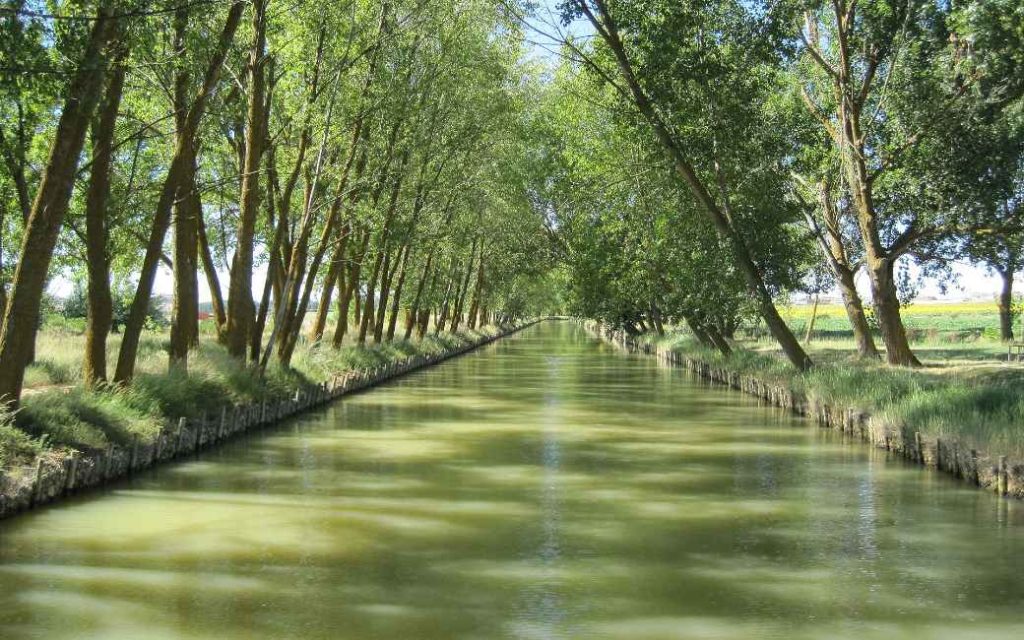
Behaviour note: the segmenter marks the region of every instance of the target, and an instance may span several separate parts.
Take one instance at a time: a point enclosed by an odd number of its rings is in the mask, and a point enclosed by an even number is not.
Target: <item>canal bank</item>
[[[899,640],[975,638],[1016,640],[1024,634],[1024,504],[979,492],[947,476],[896,463],[892,454],[807,425],[808,420],[646,356],[625,354],[567,322],[543,322],[482,349],[207,450],[134,476],[114,486],[0,522],[0,636],[7,640],[302,638],[306,640],[384,640],[670,639]]]
[[[673,366],[680,367],[701,378],[714,381],[755,396],[771,404],[814,419],[818,425],[843,433],[900,456],[909,462],[938,470],[998,495],[1020,499],[1024,498],[1024,461],[964,445],[957,440],[924,434],[913,425],[885,418],[862,407],[852,407],[811,397],[783,382],[769,380],[730,368],[727,362],[718,364],[671,349],[640,341],[624,332],[590,321],[582,321],[582,325],[592,334],[626,351],[647,354]]]
[[[482,328],[476,338],[453,334],[455,345],[435,353],[422,353],[394,360],[377,367],[337,372],[328,379],[296,388],[292,397],[263,399],[243,404],[223,405],[218,415],[203,415],[197,419],[179,418],[167,420],[154,438],[144,442],[136,435],[126,447],[112,444],[102,451],[52,451],[37,457],[35,465],[15,475],[0,472],[0,519],[83,491],[101,487],[158,464],[193,454],[239,434],[270,426],[343,397],[466,353],[521,330],[540,320],[529,320],[509,325]]]

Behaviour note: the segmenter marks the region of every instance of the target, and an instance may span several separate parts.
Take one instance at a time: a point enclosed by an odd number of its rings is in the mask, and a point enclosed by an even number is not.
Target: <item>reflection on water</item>
[[[114,488],[0,524],[0,638],[25,638],[896,638],[1024,637],[1024,512],[1020,507],[893,460],[733,392],[698,383],[647,358],[624,356],[594,342],[573,325],[546,323],[486,349],[271,430],[235,441],[190,461],[148,473]]]

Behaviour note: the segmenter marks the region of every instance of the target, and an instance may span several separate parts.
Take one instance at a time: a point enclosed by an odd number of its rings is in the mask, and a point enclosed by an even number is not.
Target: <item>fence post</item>
[[[184,432],[187,422],[185,417],[180,417],[178,424],[176,438],[176,446],[175,455],[180,454],[182,447]]]
[[[38,456],[37,459],[33,496],[33,504],[37,503],[41,500],[42,490],[42,482],[43,460],[42,456]]]

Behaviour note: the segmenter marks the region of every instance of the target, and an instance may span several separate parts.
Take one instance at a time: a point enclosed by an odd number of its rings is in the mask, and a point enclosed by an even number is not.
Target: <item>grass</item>
[[[810,400],[864,410],[899,424],[908,425],[925,435],[956,439],[968,447],[1024,458],[1024,365],[1005,363],[1005,347],[997,341],[980,336],[969,341],[941,338],[919,339],[912,344],[925,366],[920,369],[895,368],[876,362],[864,362],[856,359],[852,338],[816,339],[807,347],[817,366],[806,372],[798,372],[785,361],[774,344],[763,340],[738,340],[733,354],[728,357],[700,345],[685,332],[676,332],[660,338],[650,336],[645,339],[725,368],[784,385],[805,395]],[[994,305],[990,305],[986,322],[998,322]],[[940,305],[946,307],[969,309],[973,314],[975,302],[962,305]],[[970,315],[960,316],[962,322],[973,322]],[[954,334],[964,327],[952,324]]]
[[[84,349],[84,336],[62,323],[55,327],[45,327],[39,334],[36,363],[26,372],[26,389],[18,414],[0,413],[0,469],[10,473],[31,465],[36,456],[51,450],[101,450],[112,444],[129,444],[137,435],[144,443],[155,437],[164,421],[218,414],[222,406],[290,396],[297,390],[346,371],[371,368],[417,354],[437,354],[496,332],[495,328],[429,336],[421,341],[400,341],[379,345],[346,345],[336,351],[328,345],[299,344],[290,369],[279,368],[274,360],[262,378],[233,358],[213,339],[211,330],[204,331],[200,346],[190,354],[189,371],[168,370],[167,335],[149,331],[142,337],[135,380],[129,388],[109,386],[89,390],[81,386],[81,355]],[[108,365],[113,367],[120,344],[119,336],[112,335],[108,345]]]

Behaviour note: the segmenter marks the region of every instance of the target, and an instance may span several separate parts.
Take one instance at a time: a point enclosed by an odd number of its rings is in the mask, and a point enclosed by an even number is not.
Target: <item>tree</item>
[[[79,64],[69,85],[48,160],[29,216],[18,264],[0,331],[0,401],[13,405],[19,403],[28,356],[32,349],[49,265],[61,226],[68,209],[79,159],[93,112],[100,97],[107,71],[105,52],[109,43],[118,36],[118,25],[107,5],[101,5],[89,35]]]

